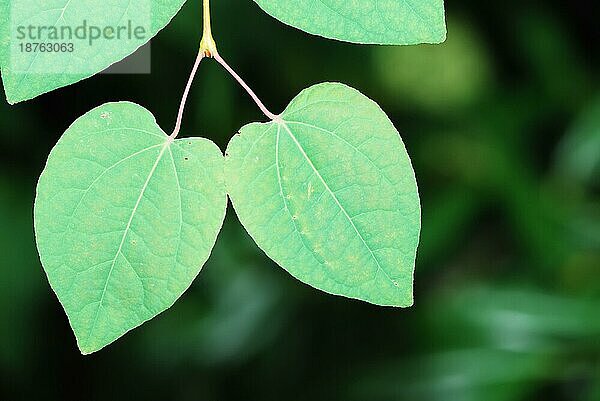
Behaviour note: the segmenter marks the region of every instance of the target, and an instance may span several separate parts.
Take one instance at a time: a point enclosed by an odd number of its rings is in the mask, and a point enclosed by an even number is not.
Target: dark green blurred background
[[[96,354],[82,358],[59,303],[49,287],[37,257],[32,228],[32,206],[36,181],[51,148],[72,120],[105,101],[132,100],[150,109],[166,131],[172,129],[179,99],[196,52],[201,29],[200,0],[191,0],[152,44],[152,75],[100,75],[11,108],[0,101],[0,400],[365,400],[515,401],[520,400],[600,400],[600,103],[598,56],[598,23],[591,2],[514,0],[489,2],[470,0],[448,2],[448,42],[438,46],[396,47],[359,46],[317,38],[285,26],[263,13],[251,0],[213,0],[213,26],[221,54],[240,72],[274,112],[279,112],[300,90],[320,81],[343,81],[377,100],[398,127],[413,159],[423,201],[422,239],[416,265],[416,304],[410,309],[382,308],[321,293],[297,281],[267,259],[244,232],[231,208],[215,250],[192,287],[173,308]],[[230,136],[245,123],[264,118],[243,91],[211,60],[201,66],[184,120],[183,135],[207,136],[224,149]]]

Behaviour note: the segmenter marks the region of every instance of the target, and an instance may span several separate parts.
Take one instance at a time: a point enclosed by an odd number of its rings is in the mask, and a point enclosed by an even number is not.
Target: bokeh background
[[[448,1],[448,41],[440,46],[384,47],[346,44],[304,34],[267,16],[250,0],[213,0],[213,26],[221,53],[240,72],[273,111],[278,112],[302,89],[321,81],[343,81],[377,100],[396,124],[413,159],[423,202],[422,240],[416,265],[416,304],[410,309],[382,308],[321,293],[297,281],[267,259],[241,227],[231,207],[214,252],[190,290],[172,308],[95,355],[81,357],[66,318],[48,284],[37,257],[32,227],[32,209],[36,180],[54,143],[73,120],[104,101],[132,100],[150,109],[164,129],[170,131],[201,32],[201,1],[190,0],[173,22],[152,41],[152,75],[101,75],[13,107],[0,103],[0,400],[367,400],[517,401],[522,400],[600,400],[600,118],[598,24],[592,1],[514,0],[495,2],[460,0]],[[183,135],[206,136],[225,148],[230,136],[246,123],[264,118],[234,81],[211,60],[201,66],[184,120]]]

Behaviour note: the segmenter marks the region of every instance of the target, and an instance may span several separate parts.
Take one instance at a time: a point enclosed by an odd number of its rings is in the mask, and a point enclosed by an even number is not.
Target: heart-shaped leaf
[[[357,91],[342,84],[326,83],[313,86],[299,94],[276,121],[264,124],[255,123],[245,126],[231,141],[226,152],[225,173],[228,190],[239,219],[262,250],[296,278],[326,292],[364,300],[378,305],[410,306],[412,302],[413,271],[420,228],[420,205],[415,177],[408,155],[396,129],[378,105]]]
[[[89,112],[74,122],[65,133],[51,153],[38,185],[34,212],[36,237],[41,260],[51,285],[65,309],[81,350],[85,354],[96,351],[170,307],[190,285],[209,256],[223,221],[227,204],[223,173],[223,157],[217,146],[209,140],[200,138],[172,140],[158,127],[151,113],[136,104],[121,102],[106,104]]]
[[[2,77],[7,99],[11,104],[33,98],[39,95],[74,83],[94,75],[126,57],[147,42],[166,26],[182,6],[185,0],[117,0],[109,2],[105,0],[58,0],[49,4],[35,0],[12,0],[0,8],[7,8],[7,13],[2,15],[2,23],[0,27],[0,64],[2,68]]]
[[[439,43],[445,41],[446,33],[443,0],[362,0],[358,1],[342,0],[255,0],[262,9],[280,21],[309,33],[329,38],[357,43],[403,45],[422,43]]]

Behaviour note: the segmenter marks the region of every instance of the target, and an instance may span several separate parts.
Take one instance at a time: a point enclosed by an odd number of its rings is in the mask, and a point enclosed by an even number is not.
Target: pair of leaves
[[[412,305],[412,278],[420,225],[420,208],[414,173],[398,132],[378,105],[355,90],[341,84],[325,83],[306,89],[294,99],[278,119],[268,123],[247,125],[231,140],[224,158],[215,144],[205,139],[181,139],[172,141],[158,126],[150,113],[140,106],[126,102],[106,104],[80,117],[64,134],[51,154],[38,184],[35,212],[36,238],[41,259],[51,284],[67,314],[83,354],[96,351],[171,306],[190,285],[209,256],[224,218],[228,193],[242,224],[265,253],[299,280],[324,291],[383,305],[406,306]]]
[[[0,7],[0,65],[7,101],[12,104],[23,101],[92,76],[124,58],[146,43],[168,24],[181,8],[185,0],[117,0],[106,6],[105,0],[58,0],[50,6],[37,0],[2,0]],[[279,20],[310,33],[330,38],[357,43],[406,45],[420,43],[438,43],[444,40],[446,35],[443,0],[365,0],[359,1],[337,0],[255,0],[262,9]],[[129,36],[124,39],[96,40],[93,45],[88,44],[89,38],[79,39],[75,36],[66,41],[74,44],[74,52],[59,52],[23,51],[20,46],[29,43],[18,38],[18,27],[34,27],[34,35],[38,34],[37,27],[71,27],[74,31],[85,22],[88,27],[116,27],[128,25],[144,28],[145,33],[141,39]]]
[[[341,84],[321,84],[301,92],[279,118],[266,124],[250,124],[230,141],[225,159],[215,144],[205,139],[172,140],[158,126],[150,113],[138,105],[124,102],[106,104],[79,118],[62,137],[51,154],[39,181],[35,206],[36,237],[41,259],[51,284],[64,307],[83,353],[96,351],[171,306],[190,285],[209,256],[224,219],[228,193],[243,225],[263,250],[296,278],[324,291],[383,305],[406,306],[412,305],[412,276],[420,226],[420,207],[415,179],[406,150],[390,120],[372,100]],[[8,102],[15,103],[87,78],[129,55],[163,28],[180,9],[184,0],[145,0],[117,1],[107,8],[98,0],[61,0],[52,8],[42,8],[36,0],[5,0],[0,6],[6,18],[0,21],[0,66]],[[359,43],[397,44],[436,43],[445,39],[443,0],[374,0],[361,2],[334,0],[255,0],[266,12],[290,25],[320,36]],[[119,26],[124,20],[149,29],[144,39],[96,42],[95,47],[76,40],[76,53],[18,52],[19,42],[11,39],[17,26],[72,26],[86,20],[92,26]]]

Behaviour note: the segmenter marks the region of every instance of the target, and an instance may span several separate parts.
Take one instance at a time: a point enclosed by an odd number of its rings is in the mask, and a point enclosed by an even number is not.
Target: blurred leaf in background
[[[406,108],[415,107],[439,114],[452,115],[475,103],[489,90],[493,75],[492,61],[485,44],[470,23],[451,15],[448,19],[448,38],[444,43],[437,45],[426,45],[394,47],[390,46],[375,48],[373,60],[375,75],[386,94],[399,106]]]
[[[27,368],[27,364],[34,362],[32,344],[35,340],[35,334],[30,331],[31,327],[36,325],[35,318],[38,312],[36,307],[43,290],[45,278],[39,271],[39,263],[34,245],[31,240],[33,219],[31,210],[32,204],[26,201],[32,194],[31,189],[26,187],[26,179],[17,175],[8,177],[4,173],[0,177],[0,219],[2,226],[0,233],[0,241],[3,250],[0,254],[0,265],[2,269],[2,278],[0,282],[0,360],[1,366],[25,373]]]
[[[600,176],[600,98],[596,98],[590,105],[586,106],[569,129],[558,148],[556,168],[558,173],[580,185],[591,185],[597,189],[599,185],[597,181]]]

